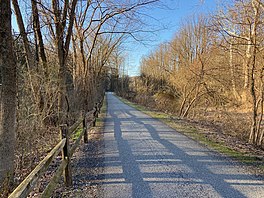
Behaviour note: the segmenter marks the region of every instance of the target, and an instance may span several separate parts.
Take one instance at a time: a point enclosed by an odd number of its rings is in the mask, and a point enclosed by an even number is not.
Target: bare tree
[[[1,80],[2,85],[1,88],[1,99],[0,132],[0,183],[1,187],[7,187],[11,183],[13,179],[14,167],[14,154],[16,130],[16,66],[16,60],[13,49],[13,41],[11,27],[11,6],[9,0],[2,0],[0,3],[0,24],[1,22],[0,31],[0,58]]]
[[[35,88],[33,84],[34,84],[32,77],[32,70],[34,67],[34,59],[32,55],[32,51],[31,51],[29,42],[25,28],[22,16],[19,5],[17,0],[12,0],[12,2],[15,12],[17,20],[17,22],[23,42],[24,49],[26,62],[27,66],[28,73],[30,81],[31,89],[33,94],[34,102],[37,103],[37,94]]]
[[[229,43],[230,47],[230,66],[232,78],[232,84],[233,90],[235,95],[237,95],[235,85],[234,74],[234,70],[233,66],[232,59],[233,50],[236,48],[239,53],[242,54],[243,61],[244,81],[243,89],[241,93],[242,97],[242,102],[246,104],[249,99],[247,98],[251,97],[250,104],[251,102],[252,114],[251,129],[248,139],[250,143],[254,143],[260,145],[262,140],[261,134],[262,134],[260,126],[261,126],[263,110],[262,109],[263,103],[262,105],[263,98],[262,91],[260,91],[262,86],[261,82],[262,80],[262,70],[258,67],[262,67],[258,62],[259,55],[263,49],[263,47],[259,47],[263,43],[262,38],[261,32],[259,31],[262,26],[263,15],[262,4],[261,0],[256,0],[246,1],[240,0],[233,7],[229,9],[227,13],[223,13],[217,17],[217,22],[219,27],[222,34]],[[238,97],[235,98],[239,99]]]
[[[52,20],[55,25],[55,30],[53,30],[53,26],[50,24],[51,31],[55,34],[55,41],[58,59],[59,64],[58,83],[58,115],[59,123],[61,124],[66,122],[67,106],[69,107],[68,100],[67,92],[66,85],[67,87],[66,78],[66,74],[67,70],[66,61],[68,57],[70,43],[71,39],[74,20],[75,14],[75,9],[77,4],[77,0],[68,1],[62,2],[58,0],[52,0],[52,11],[53,17],[49,18],[49,20]],[[48,13],[46,17],[49,17]],[[61,6],[63,8],[61,11]],[[50,12],[50,10],[47,11]]]
[[[36,48],[37,54],[36,52],[37,60],[39,60],[38,56],[39,57],[40,56],[41,58],[44,70],[45,78],[46,78],[45,80],[47,81],[49,73],[48,69],[46,53],[45,54],[45,49],[44,45],[43,38],[40,25],[39,17],[39,13],[38,6],[36,0],[31,0],[32,10],[33,25],[35,37],[36,43]]]

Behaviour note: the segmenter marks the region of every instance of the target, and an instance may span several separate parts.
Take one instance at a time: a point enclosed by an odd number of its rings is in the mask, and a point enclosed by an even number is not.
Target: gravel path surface
[[[135,198],[166,197],[219,197],[242,198],[246,197],[259,198],[264,198],[264,182],[263,178],[253,175],[246,171],[241,165],[206,148],[185,136],[178,133],[174,130],[161,122],[125,104],[109,92],[107,95],[108,109],[104,132],[104,150],[100,166],[104,167],[102,172],[93,180],[97,183],[100,183],[100,194],[95,195],[95,197],[103,197],[124,198],[131,197]]]
[[[108,107],[104,130],[94,130],[89,133],[89,144],[81,144],[78,151],[74,154],[73,161],[73,186],[69,188],[61,187],[57,189],[53,197],[90,198],[96,197],[101,198],[161,198],[208,197],[243,198],[247,197],[254,198],[264,198],[264,178],[256,176],[248,172],[246,168],[230,159],[208,149],[200,144],[177,132],[173,129],[141,112],[125,104],[109,92],[107,96]]]
[[[88,134],[89,139],[87,144],[81,143],[77,151],[73,154],[72,162],[73,186],[69,187],[65,187],[62,181],[59,186],[54,193],[52,197],[55,198],[87,198],[102,197],[100,188],[100,184],[102,180],[103,170],[103,158],[104,160],[103,154],[104,150],[103,141],[103,135],[101,127],[94,127]]]

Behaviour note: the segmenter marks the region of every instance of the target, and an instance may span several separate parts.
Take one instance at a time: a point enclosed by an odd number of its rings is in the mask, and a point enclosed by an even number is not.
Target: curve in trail
[[[264,198],[264,185],[263,178],[250,174],[238,164],[206,148],[155,119],[125,104],[112,94],[108,92],[107,97],[108,106],[107,115],[105,122],[104,137],[104,161],[103,159],[104,172],[100,177],[99,175],[102,193],[100,197],[126,198],[128,197],[139,198],[162,197],[219,197],[242,198],[246,197],[259,198]]]

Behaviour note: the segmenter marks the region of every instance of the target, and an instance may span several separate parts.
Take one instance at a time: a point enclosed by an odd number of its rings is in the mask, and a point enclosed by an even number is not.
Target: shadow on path
[[[95,166],[105,167],[105,172],[95,177],[92,184],[99,184],[108,186],[107,190],[116,190],[116,186],[132,185],[131,194],[116,197],[148,198],[155,197],[170,197],[162,192],[178,193],[173,197],[219,197],[242,198],[249,197],[258,190],[258,197],[264,197],[264,185],[263,178],[255,176],[245,172],[237,163],[229,161],[226,157],[221,156],[211,151],[183,135],[179,134],[175,130],[152,118],[126,105],[112,95],[108,95],[108,114],[105,123],[105,141],[112,148],[105,147],[106,155],[97,159],[100,163]],[[191,194],[199,191],[200,194]],[[121,166],[122,170],[117,172]],[[115,184],[115,188],[110,187]],[[90,176],[90,180],[94,179]]]
[[[120,121],[117,116],[112,113],[114,112],[110,112],[111,117],[115,120],[114,123],[114,136],[117,143],[119,153],[119,157],[121,162],[123,171],[123,175],[125,179],[125,181],[132,184],[132,197],[136,198],[140,198],[144,197],[145,198],[152,197],[152,193],[148,183],[144,181],[140,169],[132,152],[131,148],[128,143],[128,141],[123,139],[122,136],[121,125]]]

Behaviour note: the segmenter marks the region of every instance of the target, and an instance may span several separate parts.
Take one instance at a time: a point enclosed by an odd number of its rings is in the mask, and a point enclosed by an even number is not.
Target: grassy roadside
[[[264,175],[264,164],[263,160],[262,160],[257,157],[253,155],[249,155],[235,150],[230,147],[229,147],[223,143],[212,140],[214,139],[209,139],[206,135],[206,133],[197,127],[190,124],[185,121],[179,119],[173,118],[169,115],[165,113],[157,111],[153,111],[141,105],[133,103],[123,98],[119,97],[119,99],[130,106],[131,106],[141,111],[154,118],[158,119],[169,126],[173,128],[179,132],[195,140],[211,149],[230,157],[243,163],[247,165],[252,165],[257,168],[257,172]]]
[[[92,129],[98,129],[100,130],[104,125],[104,119],[106,116],[107,103],[106,102],[106,98],[105,96],[102,107],[101,108],[100,114],[99,114],[97,119],[96,117],[96,126],[91,128]],[[73,133],[71,138],[75,141],[75,140],[79,138],[80,134],[81,134],[83,129],[82,126],[79,126],[75,133]],[[83,123],[79,124],[82,125],[82,124]]]

